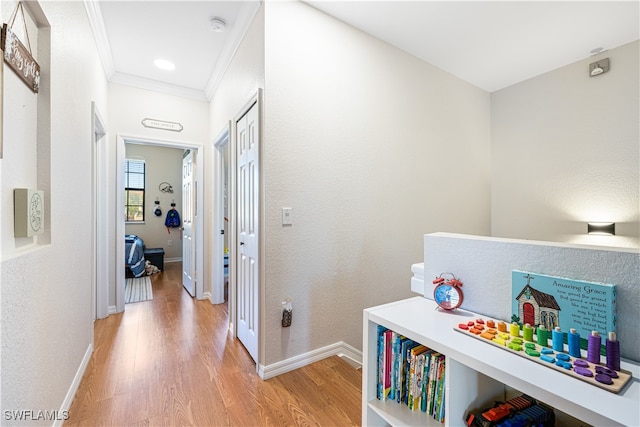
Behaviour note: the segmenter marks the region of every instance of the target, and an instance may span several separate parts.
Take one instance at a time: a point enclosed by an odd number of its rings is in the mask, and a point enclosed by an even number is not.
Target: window
[[[125,164],[125,220],[128,222],[140,222],[144,221],[145,191],[145,162],[142,160],[126,159]]]

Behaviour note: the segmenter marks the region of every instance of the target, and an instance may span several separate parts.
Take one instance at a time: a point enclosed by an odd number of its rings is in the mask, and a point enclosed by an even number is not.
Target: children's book
[[[431,371],[431,362],[433,350],[429,350],[425,355],[425,365],[423,375],[423,380],[420,393],[421,391],[420,409],[422,412],[426,412],[427,406],[427,393],[429,381]]]
[[[427,393],[427,413],[432,415],[434,404],[434,399],[436,391],[436,387],[437,375],[439,368],[440,362],[444,357],[441,353],[434,352],[432,355],[429,382]]]
[[[405,355],[405,370],[403,382],[402,403],[408,406],[409,401],[410,371],[411,352],[413,348],[421,345],[414,342],[409,346],[407,347]]]
[[[384,333],[387,329],[379,324],[377,327],[377,354],[378,358],[377,375],[377,398],[381,400],[383,399],[384,389],[383,380],[384,358]]]
[[[384,338],[384,347],[383,351],[384,355],[383,382],[383,393],[382,400],[387,400],[391,389],[391,372],[392,348],[391,343],[393,331],[389,330],[385,330],[383,334]]]
[[[436,393],[434,399],[434,408],[432,413],[435,420],[440,420],[440,409],[444,396],[444,390],[445,368],[445,359],[443,355],[440,359],[437,376],[436,385]]]
[[[414,396],[416,385],[416,375],[417,359],[420,354],[424,353],[428,349],[423,345],[419,345],[411,349],[410,359],[409,363],[410,367],[408,395],[408,400],[407,405],[409,409],[413,409],[414,403]]]
[[[400,355],[400,361],[398,381],[398,394],[396,398],[397,403],[404,402],[406,381],[407,375],[406,375],[408,367],[408,359],[407,354],[409,349],[417,344],[412,340],[406,338],[401,342]]]
[[[402,338],[401,335],[394,331],[391,338],[391,367],[390,390],[388,396],[388,400],[396,400],[396,388],[398,372],[398,363],[400,342]]]
[[[403,336],[399,336],[397,343],[396,351],[394,351],[395,361],[394,359],[395,382],[393,386],[395,390],[394,393],[394,399],[397,403],[401,401],[402,387],[402,381],[404,370],[404,355],[406,351],[406,344],[413,341]]]

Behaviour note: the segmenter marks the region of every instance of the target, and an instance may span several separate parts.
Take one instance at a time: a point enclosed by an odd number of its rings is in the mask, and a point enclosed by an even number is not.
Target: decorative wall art
[[[44,233],[44,192],[39,190],[18,188],[14,189],[14,232],[16,238],[30,237]]]
[[[573,328],[586,346],[587,337],[594,331],[598,331],[601,336],[606,336],[610,332],[616,332],[616,288],[614,284],[597,283],[581,280],[568,279],[521,271],[512,270],[512,321],[529,325],[534,328],[542,325],[549,332],[559,326],[565,335]]]
[[[10,24],[3,24],[2,29],[0,46],[3,51],[4,60],[9,66],[24,82],[34,93],[38,93],[39,89],[40,75],[40,67],[32,55],[28,32],[27,31],[22,2],[19,2],[11,18]],[[20,11],[24,26],[24,33],[27,41],[28,47],[24,46],[12,29],[16,17]]]

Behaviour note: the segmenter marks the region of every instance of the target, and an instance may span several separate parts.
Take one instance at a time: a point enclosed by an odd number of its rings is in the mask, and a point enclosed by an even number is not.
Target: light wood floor
[[[164,272],[152,276],[153,300],[126,305],[125,312],[96,321],[94,351],[64,426],[88,425],[93,426],[157,425],[238,426],[338,426],[361,425],[361,372],[336,356],[265,381],[257,376],[253,362],[242,345],[227,333],[227,304],[213,305],[209,302],[193,300],[181,286],[181,263],[166,263]]]

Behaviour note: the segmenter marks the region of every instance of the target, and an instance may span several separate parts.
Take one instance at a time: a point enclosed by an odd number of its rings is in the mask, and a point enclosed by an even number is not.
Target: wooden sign
[[[155,119],[145,118],[141,122],[144,127],[165,130],[177,132],[181,132],[183,130],[183,126],[179,123],[160,120]]]
[[[34,93],[38,93],[39,89],[40,73],[40,67],[29,51],[7,25],[3,23],[2,32],[2,37],[1,46],[4,53],[4,60],[25,83],[31,88]]]

